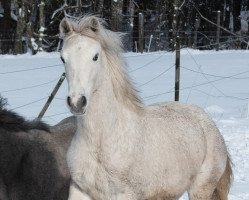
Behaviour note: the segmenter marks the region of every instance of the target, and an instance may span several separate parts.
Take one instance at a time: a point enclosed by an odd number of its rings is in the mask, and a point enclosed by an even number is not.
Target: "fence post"
[[[180,83],[180,39],[178,30],[179,22],[179,0],[174,0],[174,8],[173,25],[174,42],[175,54],[176,52],[175,63],[175,101],[179,101]]]
[[[54,97],[59,89],[65,78],[65,73],[63,73],[60,78],[52,92],[48,99],[46,103],[39,114],[37,119],[40,120],[41,120],[45,113],[52,101]]]
[[[180,39],[178,35],[176,38],[176,42],[175,46],[176,45],[175,49],[176,53],[175,70],[175,101],[179,101],[179,97],[180,83]]]
[[[142,53],[143,53],[144,45],[144,18],[142,13],[139,13],[139,52]]]
[[[135,43],[135,52],[137,53],[138,52],[138,48],[137,41],[133,42]]]
[[[151,35],[150,38],[147,52],[150,52],[151,43],[153,38],[153,35]]]
[[[194,37],[194,41],[193,48],[196,49],[197,47],[198,32],[199,26],[199,21],[197,17],[195,20],[195,26]]]
[[[217,13],[217,27],[216,42],[216,51],[219,51],[219,47],[220,37],[220,19],[221,11],[218,10]]]

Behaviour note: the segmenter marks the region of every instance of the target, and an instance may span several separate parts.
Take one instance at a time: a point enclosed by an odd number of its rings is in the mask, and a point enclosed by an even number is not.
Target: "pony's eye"
[[[93,57],[93,61],[97,61],[98,59],[99,54],[98,53]]]
[[[63,63],[65,64],[65,61],[63,57],[61,56],[60,58]]]

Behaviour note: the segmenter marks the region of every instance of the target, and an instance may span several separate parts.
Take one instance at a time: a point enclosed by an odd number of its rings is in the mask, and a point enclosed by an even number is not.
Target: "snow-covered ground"
[[[180,101],[197,104],[202,107],[213,117],[225,139],[229,149],[234,165],[234,182],[229,196],[231,200],[249,200],[249,115],[248,111],[249,97],[249,51],[197,51],[186,49],[181,52],[181,82]],[[0,94],[4,97],[8,98],[9,103],[8,108],[13,110],[30,119],[36,118],[42,108],[64,69],[59,58],[59,53],[41,53],[35,56],[27,55],[12,56],[6,55],[0,55]],[[174,100],[174,53],[160,52],[144,54],[125,53],[124,55],[127,59],[129,67],[128,70],[146,104],[164,101],[170,101]],[[43,120],[51,124],[56,123],[70,114],[65,104],[65,98],[67,94],[67,83],[65,81],[48,110]],[[187,199],[186,194],[182,199]]]

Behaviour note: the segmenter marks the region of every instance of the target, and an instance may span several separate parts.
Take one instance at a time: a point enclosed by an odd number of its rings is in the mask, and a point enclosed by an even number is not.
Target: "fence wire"
[[[206,82],[197,84],[194,80],[192,86],[182,87],[181,86],[180,91],[190,90],[188,99],[190,98],[192,90],[202,93],[202,94],[216,98],[229,98],[235,100],[244,101],[249,99],[249,98],[244,98],[237,96],[226,95],[218,88],[213,83],[228,79],[231,80],[244,80],[249,79],[249,76],[244,76],[249,73],[249,70],[247,70],[237,73],[225,76],[207,73],[202,70],[201,66],[194,57],[191,52],[187,49],[189,55],[194,62],[196,66],[197,70],[187,67],[181,66],[182,69],[190,72],[195,74],[199,74],[203,76],[206,80]],[[166,52],[158,52],[154,53],[150,53],[125,55],[125,57],[131,59],[138,58],[142,58],[143,56],[147,56],[154,55],[151,60],[143,65],[133,69],[128,72],[131,73],[135,73],[133,72],[142,73],[137,71],[142,70],[147,67],[149,67],[154,63],[160,61],[166,54]],[[28,90],[41,87],[42,86],[50,84],[57,81],[59,77],[58,78],[45,82],[39,84],[35,84],[25,87],[20,87],[8,90],[4,90],[0,92],[0,93],[4,93],[15,92],[23,90]],[[140,88],[152,84],[156,80],[160,78],[174,68],[174,64],[169,66],[165,65],[164,70],[150,79],[137,86]],[[33,71],[40,70],[44,70],[55,67],[62,66],[62,64],[58,64],[54,65],[51,65],[40,67],[28,69],[23,69],[4,72],[0,72],[0,75],[10,75],[14,73]],[[167,94],[171,94],[175,92],[173,87],[166,91],[143,97],[145,102]],[[209,85],[215,88],[221,95],[214,95],[197,88],[204,85]],[[44,100],[48,98],[48,96],[44,95],[45,97],[26,103],[22,105],[18,105],[10,110],[16,110],[20,108],[27,107]],[[62,113],[57,113],[50,115],[45,115],[44,118],[53,118],[53,117],[65,114],[69,114],[69,112],[60,112]],[[65,101],[65,98],[55,97],[55,99]],[[213,80],[209,80],[208,76],[209,78],[216,78]],[[172,56],[174,55],[172,52]],[[156,58],[153,57],[156,56]]]

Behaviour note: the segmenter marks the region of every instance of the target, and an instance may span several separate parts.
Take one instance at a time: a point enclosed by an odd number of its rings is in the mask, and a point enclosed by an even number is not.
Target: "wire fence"
[[[181,69],[190,73],[194,74],[199,75],[203,78],[204,82],[199,83],[198,84],[196,80],[192,80],[192,85],[186,86],[181,86],[180,92],[184,91],[188,91],[188,95],[187,100],[191,99],[191,92],[196,91],[206,96],[216,98],[225,98],[238,101],[248,101],[249,97],[249,93],[245,94],[247,97],[238,96],[226,94],[213,83],[216,83],[225,80],[238,81],[249,80],[249,70],[245,70],[235,73],[227,75],[219,75],[205,72],[192,53],[189,49],[185,49],[189,55],[188,59],[192,59],[195,64],[196,69],[192,66],[181,65]],[[150,67],[155,66],[162,68],[161,73],[160,71],[153,76],[138,85],[139,89],[151,84],[159,79],[166,78],[169,73],[175,73],[171,70],[173,70],[175,65],[172,63],[171,65],[164,63],[166,64],[162,66],[163,61],[160,59],[163,59],[165,55],[170,53],[162,52],[154,52],[156,53],[135,54],[131,54],[125,55],[126,58],[131,60],[136,59],[143,59],[144,56],[151,57],[146,63],[140,66],[133,66],[129,71],[130,74],[136,73],[137,74],[143,73],[143,71]],[[17,73],[22,73],[22,77],[26,78],[25,73],[31,71],[37,72],[40,70],[47,70],[51,68],[56,68],[63,65],[59,63],[57,64],[44,66],[40,67],[28,68],[20,67],[20,70],[13,70],[2,72],[0,72],[0,76],[11,76]],[[59,77],[45,82],[37,84],[31,84],[25,87],[18,87],[6,90],[0,91],[0,94],[12,93],[24,90],[31,90],[35,89],[39,90],[43,86],[55,84]],[[174,93],[174,87],[172,87],[160,92],[149,95],[143,97],[145,103],[157,98],[165,95]],[[48,93],[51,91],[47,91],[47,93],[42,97],[12,108],[11,110],[15,110],[26,107],[29,107],[48,98]],[[216,95],[200,89],[200,86],[204,86],[208,85],[213,88],[218,93]],[[56,116],[60,116],[65,115],[70,113],[68,112],[60,112],[54,114],[46,115],[43,117],[51,119]],[[57,96],[56,95],[55,100],[61,101],[65,101],[65,99]],[[174,53],[173,52],[171,56],[174,57]]]

